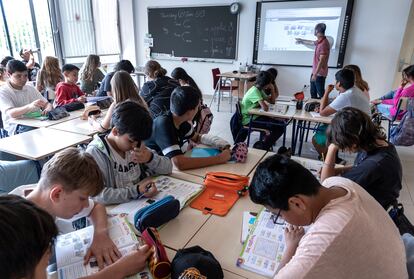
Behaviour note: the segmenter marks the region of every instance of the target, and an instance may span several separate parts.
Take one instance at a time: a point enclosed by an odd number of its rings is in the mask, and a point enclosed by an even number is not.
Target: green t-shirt
[[[242,122],[243,126],[248,124],[250,119],[250,114],[249,116],[248,111],[259,106],[259,101],[263,100],[266,98],[266,94],[261,90],[253,86],[246,93],[241,103]],[[258,117],[256,114],[253,118],[254,119]]]

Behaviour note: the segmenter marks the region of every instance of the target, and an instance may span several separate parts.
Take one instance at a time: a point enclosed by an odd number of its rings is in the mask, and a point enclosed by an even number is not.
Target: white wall
[[[364,79],[368,81],[371,88],[371,97],[378,97],[392,87],[393,80],[396,69],[399,54],[412,0],[355,0],[353,14],[345,59],[345,64],[356,64],[361,67]],[[248,0],[238,0],[242,5],[239,23],[238,60],[231,64],[217,64],[202,62],[185,62],[162,60],[158,61],[170,72],[175,67],[180,66],[186,69],[199,85],[205,94],[212,94],[212,83],[211,69],[218,66],[222,72],[227,71],[237,70],[240,62],[252,62],[253,41],[255,21],[256,1]],[[137,65],[143,65],[146,61],[143,40],[148,30],[147,7],[162,6],[187,6],[221,4],[234,2],[234,0],[176,0],[173,5],[170,1],[156,0],[140,0],[135,3],[136,31],[137,36],[136,49]],[[279,74],[277,82],[282,95],[289,95],[301,89],[303,85],[309,83],[311,69],[307,67],[300,67],[278,66]],[[333,82],[336,69],[331,69],[326,83]]]

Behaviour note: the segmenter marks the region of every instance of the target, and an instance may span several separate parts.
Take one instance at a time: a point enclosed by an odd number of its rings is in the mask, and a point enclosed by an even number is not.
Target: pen
[[[145,195],[145,194],[149,192],[149,191],[152,187],[154,183],[155,182],[152,182],[148,183],[145,187],[145,191],[139,195],[137,199],[139,199]]]

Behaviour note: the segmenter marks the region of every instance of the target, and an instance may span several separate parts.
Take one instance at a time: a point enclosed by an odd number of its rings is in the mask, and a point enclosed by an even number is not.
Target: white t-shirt
[[[55,218],[55,222],[58,228],[59,233],[61,234],[65,234],[84,227],[91,225],[91,223],[88,217],[89,217],[95,205],[94,201],[93,200],[89,198],[89,203],[88,207],[84,208],[82,211],[75,215],[70,219]]]
[[[401,279],[408,278],[406,263],[405,249],[398,230],[385,210],[360,186],[348,179],[339,177],[331,177],[322,182],[325,187],[337,186],[343,188],[348,192],[345,196],[332,200],[321,210],[314,223],[300,241],[295,254],[287,265],[276,274],[275,279],[294,278],[317,279],[321,278],[350,279],[354,278],[363,279],[385,279],[396,278]]]
[[[357,87],[353,87],[338,95],[329,105],[332,108],[337,111],[347,107],[351,107],[356,108],[368,114],[369,115],[371,115],[370,108],[369,100],[367,99],[365,94],[358,88]]]
[[[22,90],[14,89],[8,82],[0,88],[0,107],[4,128],[12,136],[15,132],[17,125],[10,122],[11,117],[8,115],[7,110],[14,108],[21,107],[33,102],[39,99],[42,99],[47,102],[47,101],[33,86],[29,85],[25,85]]]
[[[107,142],[110,149],[110,156],[114,163],[113,168],[115,176],[117,187],[132,187],[135,185],[137,185],[140,180],[141,171],[140,169],[140,165],[132,161],[132,157],[130,152],[126,152],[125,158],[122,158],[117,152],[111,145],[108,141]]]

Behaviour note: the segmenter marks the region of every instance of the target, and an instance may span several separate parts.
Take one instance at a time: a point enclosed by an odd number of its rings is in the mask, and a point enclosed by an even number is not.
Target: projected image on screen
[[[315,40],[314,31],[315,25],[319,23],[325,23],[327,27],[325,34],[330,40],[331,48],[335,50],[335,39],[337,38],[342,8],[340,7],[330,7],[328,8],[289,9],[272,9],[266,11],[264,31],[264,37],[263,50],[268,51],[276,50],[295,51],[313,51],[313,49],[301,44],[297,44],[295,38],[298,38],[310,40]]]
[[[317,24],[322,23],[326,25],[325,35],[330,45],[330,52],[328,62],[328,67],[342,67],[345,55],[346,46],[351,19],[354,0],[284,0],[282,1],[266,1],[257,3],[255,34],[253,58],[253,62],[259,64],[289,65],[300,66],[312,66],[315,46],[312,42],[316,41],[316,36],[314,34],[314,29]]]

